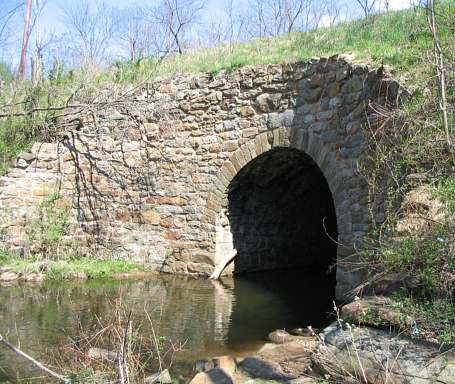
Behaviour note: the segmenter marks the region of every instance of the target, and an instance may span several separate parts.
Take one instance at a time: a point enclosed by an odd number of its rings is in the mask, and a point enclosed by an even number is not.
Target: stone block
[[[222,149],[223,151],[232,152],[238,149],[239,147],[238,141],[236,140],[230,140],[223,142],[222,147]]]
[[[360,91],[364,89],[364,79],[360,77],[356,76],[354,76],[347,82],[342,86],[342,92],[347,93],[359,92]]]
[[[145,210],[141,212],[140,213],[140,221],[145,224],[157,225],[160,224],[161,217],[160,214],[153,210],[148,209],[150,210]]]
[[[271,147],[268,141],[267,135],[266,133],[262,133],[255,138],[255,147],[257,155],[259,155],[265,152],[271,148]]]
[[[245,160],[245,164],[249,163],[253,158],[249,149],[246,144],[241,147],[241,155]]]
[[[224,174],[221,172],[219,172],[217,176],[217,177],[219,180],[223,185],[223,186],[227,188],[229,186],[230,180],[226,178]]]
[[[305,101],[309,103],[313,103],[318,101],[321,97],[323,89],[321,88],[317,88],[313,89],[305,89],[307,90],[303,91],[302,96]]]
[[[255,137],[258,133],[258,128],[256,127],[250,127],[252,128],[247,128],[242,130],[242,137],[247,138]]]
[[[241,108],[240,106],[239,112],[242,117],[250,117],[255,115],[255,109],[250,106],[242,106]]]
[[[281,97],[282,99],[282,94],[280,93],[271,94],[267,93],[263,93],[256,98],[256,103],[260,111],[265,112],[271,112],[279,108]]]
[[[232,163],[232,162],[228,160],[223,164],[223,168],[225,168],[227,173],[230,175],[231,180],[237,173],[237,171],[235,167]]]

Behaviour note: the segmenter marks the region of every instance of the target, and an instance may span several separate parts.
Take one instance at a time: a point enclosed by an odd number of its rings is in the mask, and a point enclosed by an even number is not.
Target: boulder
[[[5,281],[5,282],[18,280],[19,279],[19,275],[16,273],[12,271],[5,271],[0,273],[0,281]]]
[[[394,309],[394,304],[392,300],[383,296],[370,296],[372,297],[357,298],[352,302],[344,306],[341,311],[341,316],[346,320],[350,322],[374,325],[391,325],[396,326],[399,328],[406,327],[410,327],[416,322],[411,317],[402,315],[398,310]]]
[[[385,330],[362,327],[341,326],[335,323],[324,330],[315,352],[312,357],[315,367],[336,381],[347,379],[377,384],[388,383],[428,384],[438,382],[449,384],[455,384],[455,355],[452,351],[441,352],[436,345],[425,342],[418,342],[410,338]]]
[[[31,273],[22,277],[23,279],[24,280],[28,282],[42,282],[46,280],[46,275],[42,273]]]
[[[447,210],[443,203],[439,199],[435,198],[432,189],[429,187],[424,185],[416,188],[407,193],[401,205],[400,210],[402,217],[397,223],[396,229],[400,233],[416,234],[425,232],[436,223],[443,223],[447,218]]]
[[[294,336],[290,334],[284,330],[276,330],[270,333],[269,332],[268,338],[271,342],[277,344],[281,344],[292,341],[294,340]]]
[[[212,360],[215,369],[216,368],[220,368],[224,370],[226,372],[233,375],[236,370],[236,363],[234,358],[230,356],[220,356],[218,357],[214,357]]]
[[[412,289],[416,287],[418,283],[418,279],[414,276],[404,273],[378,273],[378,274],[369,279],[367,282],[360,285],[353,290],[358,293],[362,292],[364,296],[365,295],[388,295],[404,288]]]
[[[248,357],[239,362],[240,369],[245,372],[251,377],[266,380],[274,380],[283,381],[296,380],[305,376],[311,365],[311,356],[316,346],[317,342],[315,337],[296,336],[292,336],[292,341],[280,344],[270,343],[265,344],[258,352],[257,355]]]
[[[240,366],[243,371],[254,378],[258,378],[266,380],[289,380],[297,378],[295,375],[289,375],[285,374],[281,367],[278,363],[271,361],[265,359],[257,356],[254,356],[245,358],[241,363]]]
[[[215,368],[205,372],[201,372],[195,375],[189,384],[233,384],[234,382],[231,376],[226,373],[223,369],[219,368]]]

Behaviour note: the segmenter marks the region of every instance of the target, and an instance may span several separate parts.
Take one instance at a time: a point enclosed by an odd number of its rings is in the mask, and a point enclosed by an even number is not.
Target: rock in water
[[[275,330],[268,335],[269,340],[276,344],[281,344],[289,342],[294,340],[294,337],[284,330]]]
[[[297,336],[313,336],[317,331],[317,329],[301,328],[295,328],[291,330],[288,332],[292,335]]]
[[[223,369],[219,368],[214,368],[207,372],[201,372],[195,375],[189,384],[233,384],[233,380]]]

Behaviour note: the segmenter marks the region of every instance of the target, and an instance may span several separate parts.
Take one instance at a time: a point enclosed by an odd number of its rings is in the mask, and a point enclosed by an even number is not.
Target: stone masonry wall
[[[337,218],[340,255],[349,253],[356,239],[368,230],[371,224],[368,209],[368,195],[365,182],[355,168],[366,147],[362,125],[372,117],[369,106],[373,103],[394,107],[404,95],[398,83],[386,77],[383,70],[371,70],[367,66],[351,64],[342,57],[336,56],[302,63],[248,67],[216,75],[178,76],[149,84],[125,101],[119,101],[77,117],[73,126],[58,143],[36,143],[30,151],[19,156],[14,167],[1,180],[0,192],[1,230],[5,247],[25,255],[31,250],[26,231],[27,223],[45,196],[56,193],[71,205],[72,230],[64,240],[74,253],[97,257],[129,259],[157,267],[166,272],[178,272],[192,274],[208,274],[219,259],[233,247],[227,213],[227,196],[229,184],[242,167],[261,154],[275,147],[289,147],[299,149],[311,157],[323,172],[332,193]],[[381,212],[380,201],[375,201],[376,207]]]

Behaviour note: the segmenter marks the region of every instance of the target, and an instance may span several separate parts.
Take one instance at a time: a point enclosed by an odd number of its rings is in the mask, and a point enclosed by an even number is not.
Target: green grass
[[[453,226],[449,223],[445,225],[439,225],[433,228],[428,229],[425,234],[420,234],[415,236],[409,235],[392,238],[387,242],[383,243],[377,250],[376,254],[366,253],[366,260],[374,260],[385,270],[392,273],[405,273],[415,278],[415,285],[412,289],[412,293],[417,297],[425,299],[430,299],[434,297],[452,297],[455,286],[453,280],[455,273],[455,253],[452,246],[455,234]]]
[[[305,61],[313,57],[329,56],[340,53],[353,53],[359,61],[372,63],[372,65],[389,64],[401,75],[416,77],[428,68],[418,68],[425,58],[425,52],[432,49],[432,41],[427,29],[425,14],[421,11],[412,11],[408,10],[373,16],[366,19],[343,23],[330,28],[322,28],[306,32],[295,32],[272,38],[260,39],[231,45],[226,44],[181,55],[169,57],[158,64],[157,60],[148,59],[137,62],[117,62],[109,70],[98,77],[98,81],[134,82],[181,73],[196,73],[205,72],[214,74],[222,70],[231,70],[246,65],[270,64],[286,62]],[[454,35],[445,29],[442,33],[446,39]]]
[[[415,336],[427,339],[435,339],[442,344],[450,344],[455,343],[455,305],[450,299],[421,300],[411,297],[406,294],[399,294],[395,296],[395,304],[394,309],[403,315],[415,319],[414,330],[406,330],[407,333],[411,332]]]
[[[136,263],[120,260],[98,260],[91,258],[63,258],[59,260],[25,260],[10,256],[1,258],[4,252],[0,254],[0,266],[14,272],[24,275],[28,275],[34,273],[44,273],[48,279],[55,280],[65,280],[80,277],[82,273],[88,279],[108,278],[113,276],[114,274],[145,270],[143,266]]]
[[[450,212],[455,215],[455,177],[449,177],[441,180],[439,184],[436,186],[434,195],[446,204]]]

